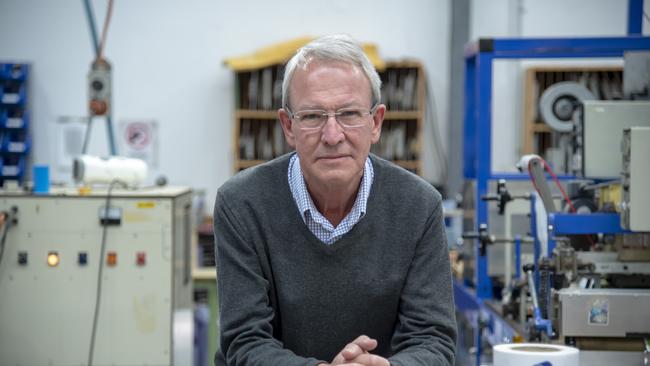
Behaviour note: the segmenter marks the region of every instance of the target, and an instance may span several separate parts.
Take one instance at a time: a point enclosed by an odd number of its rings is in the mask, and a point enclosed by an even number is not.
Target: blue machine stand
[[[492,137],[492,87],[493,61],[499,59],[541,59],[584,58],[622,58],[625,51],[650,51],[650,38],[639,35],[631,35],[625,37],[583,38],[481,39],[466,46],[465,53],[465,106],[464,129],[464,179],[475,181],[475,216],[474,229],[477,233],[481,224],[488,224],[488,203],[480,199],[488,193],[488,185],[491,180],[529,180],[528,175],[523,174],[494,172],[491,167]],[[486,255],[481,255],[478,240],[474,240],[474,259],[475,263],[474,278],[466,284],[454,282],[457,309],[461,312],[490,312],[485,308],[484,300],[493,298],[493,287],[488,272]],[[555,230],[549,234],[549,238],[561,234],[557,229],[562,229],[567,220],[582,220],[573,215],[568,218],[562,215],[549,216],[549,223]],[[480,364],[481,333],[478,321],[473,321],[477,327],[475,331],[475,343],[477,347],[476,364]],[[611,224],[616,218],[606,215],[601,219]],[[575,178],[571,176],[559,176],[563,180]],[[549,254],[555,242],[549,241]]]

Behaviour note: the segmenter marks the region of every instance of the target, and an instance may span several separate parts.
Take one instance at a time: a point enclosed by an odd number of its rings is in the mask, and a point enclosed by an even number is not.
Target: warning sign
[[[126,126],[125,137],[126,141],[130,148],[137,150],[142,150],[146,149],[151,142],[151,125],[147,123],[141,122],[134,122],[130,123]]]
[[[120,122],[120,132],[121,138],[120,155],[132,158],[144,159],[151,168],[156,168],[158,156],[157,146],[158,142],[157,122],[144,120],[124,120]]]

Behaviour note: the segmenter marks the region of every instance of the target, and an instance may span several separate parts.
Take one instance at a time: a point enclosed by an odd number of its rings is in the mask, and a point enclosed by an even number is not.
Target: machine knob
[[[525,264],[523,267],[523,271],[525,272],[534,271],[535,267],[534,264]]]

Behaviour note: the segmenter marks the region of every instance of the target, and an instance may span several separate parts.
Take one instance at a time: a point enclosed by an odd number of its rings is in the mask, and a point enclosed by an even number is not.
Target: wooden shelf
[[[552,128],[546,124],[544,123],[533,123],[531,127],[531,131],[537,133],[549,133],[553,132]]]
[[[216,279],[216,269],[214,268],[194,268],[192,271],[192,278],[195,280],[211,280]]]
[[[416,170],[420,170],[420,160],[393,160],[392,162],[406,169]],[[266,162],[265,160],[239,160],[236,164],[236,169],[244,169],[252,167]]]
[[[416,120],[420,118],[422,114],[418,111],[387,111],[385,114],[384,119],[387,120]]]
[[[385,64],[387,64],[387,68],[417,68],[421,67],[421,63],[418,60],[414,59],[405,59],[403,60],[397,60],[389,61]],[[384,71],[386,70],[382,70],[382,72]]]
[[[395,160],[392,162],[406,169],[413,170],[419,170],[420,168],[420,161],[416,160]]]
[[[621,66],[611,65],[604,65],[600,66],[596,65],[574,66],[569,65],[567,66],[552,66],[550,65],[546,66],[534,66],[529,69],[539,73],[572,72],[572,73],[593,72],[619,72],[623,69]]]
[[[270,107],[281,104],[281,97],[278,93],[278,86],[281,82],[283,66],[278,64],[259,70],[236,73],[236,96],[235,125],[233,136],[233,152],[235,172],[255,166],[265,162],[266,158],[279,156],[291,150],[284,140],[283,132],[278,123],[277,109]],[[396,164],[421,175],[421,160],[403,160],[421,156],[422,136],[425,115],[424,110],[425,105],[424,70],[421,62],[411,59],[401,61],[387,62],[384,70],[379,71],[382,82],[382,102],[391,108],[384,115],[385,125],[379,144],[374,146],[373,152],[390,160],[397,160]]]
[[[265,110],[245,110],[241,109],[236,111],[236,119],[278,119],[277,111]],[[415,120],[421,118],[421,113],[418,111],[387,111],[384,117],[387,120]]]
[[[236,119],[278,119],[277,111],[269,110],[250,110],[240,109],[235,111]]]
[[[263,163],[267,160],[240,160],[236,162],[236,168],[237,170],[249,168]]]

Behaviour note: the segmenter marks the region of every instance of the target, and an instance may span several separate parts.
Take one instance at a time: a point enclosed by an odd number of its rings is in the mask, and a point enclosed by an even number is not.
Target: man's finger
[[[367,366],[388,366],[390,365],[387,359],[377,355],[366,353],[364,353],[349,361]]]
[[[341,354],[345,360],[349,360],[353,359],[366,352],[367,352],[362,346],[356,343],[350,343],[342,350]]]
[[[358,345],[366,351],[370,351],[374,350],[377,346],[377,341],[365,335],[362,335],[358,337],[351,343],[353,343]]]

